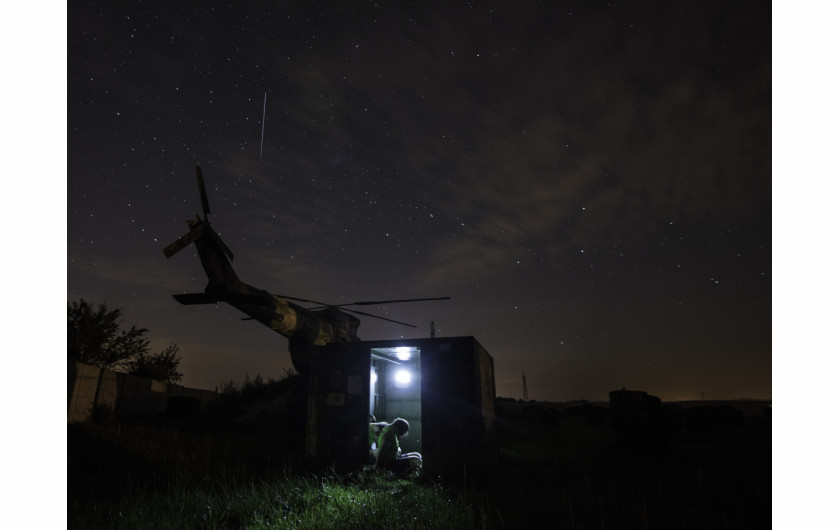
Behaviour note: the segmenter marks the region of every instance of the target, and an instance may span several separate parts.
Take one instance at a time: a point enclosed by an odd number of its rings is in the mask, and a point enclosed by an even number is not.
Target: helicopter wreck
[[[210,209],[203,177],[200,167],[195,166],[203,215],[187,221],[189,228],[188,232],[162,250],[167,259],[194,242],[200,259],[209,281],[203,293],[174,294],[174,299],[183,304],[212,304],[226,302],[255,320],[287,338],[292,362],[299,373],[306,373],[309,367],[312,346],[359,341],[357,332],[361,321],[350,313],[363,315],[412,327],[416,326],[383,317],[345,308],[354,305],[381,305],[393,303],[444,300],[450,297],[357,302],[334,305],[305,299],[273,294],[243,282],[237,276],[232,266],[233,254],[211,226],[209,219]],[[317,307],[307,308],[289,301],[317,304]]]

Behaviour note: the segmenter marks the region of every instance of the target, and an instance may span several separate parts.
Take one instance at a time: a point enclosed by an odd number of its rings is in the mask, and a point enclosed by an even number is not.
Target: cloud
[[[486,108],[471,140],[473,151],[454,154],[445,150],[420,158],[431,172],[440,158],[457,159],[448,183],[433,190],[434,202],[450,216],[466,221],[463,231],[439,243],[424,281],[432,283],[499,274],[527,249],[551,246],[563,253],[591,246],[627,246],[658,239],[669,222],[715,225],[738,222],[769,208],[769,108],[765,103],[767,74],[759,67],[742,85],[722,91],[704,84],[703,80],[683,75],[665,83],[642,101],[617,87],[607,91],[603,82],[592,80],[576,103],[579,108],[545,105],[544,110],[526,109],[517,121],[500,109]],[[442,150],[441,142],[426,141]],[[749,100],[748,93],[758,93],[757,99]]]
[[[93,284],[119,283],[129,287],[142,288],[147,288],[151,287],[179,292],[184,289],[183,275],[176,272],[172,265],[163,260],[151,259],[127,259],[123,256],[109,256],[74,252],[68,255],[68,276],[75,276],[74,284],[82,283]]]

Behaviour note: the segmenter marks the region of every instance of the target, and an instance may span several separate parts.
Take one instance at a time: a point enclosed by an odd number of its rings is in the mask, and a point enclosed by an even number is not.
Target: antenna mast
[[[529,401],[526,382],[526,378],[524,370],[523,371],[522,375],[523,387],[523,400],[525,401]]]

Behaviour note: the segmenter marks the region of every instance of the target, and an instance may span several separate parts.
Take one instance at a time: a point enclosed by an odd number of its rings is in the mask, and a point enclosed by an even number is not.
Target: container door
[[[359,469],[367,462],[367,451],[370,381],[370,355],[356,343],[343,343],[314,348],[310,371],[309,412],[307,435],[307,455],[322,465],[331,466],[341,472]]]

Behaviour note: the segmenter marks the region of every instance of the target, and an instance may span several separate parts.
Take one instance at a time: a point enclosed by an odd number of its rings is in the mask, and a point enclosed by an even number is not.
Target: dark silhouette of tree
[[[178,346],[173,343],[158,354],[149,354],[149,340],[145,337],[149,330],[133,326],[127,330],[121,328],[123,314],[121,309],[110,309],[104,303],[94,307],[82,298],[78,303],[74,301],[68,305],[68,333],[67,337],[68,359],[110,369],[119,369],[134,375],[153,378],[168,382],[178,382],[182,376],[176,371],[181,358],[176,357]]]
[[[180,349],[176,344],[172,343],[159,354],[151,355],[145,353],[141,353],[128,362],[128,373],[135,375],[172,383],[179,381],[183,374],[176,371],[180,360],[176,355]]]
[[[148,341],[144,336],[147,330],[133,326],[128,330],[121,329],[122,309],[111,310],[104,303],[95,307],[81,299],[79,303],[73,302],[68,306],[68,359],[111,369],[118,367],[137,354],[148,350]]]

